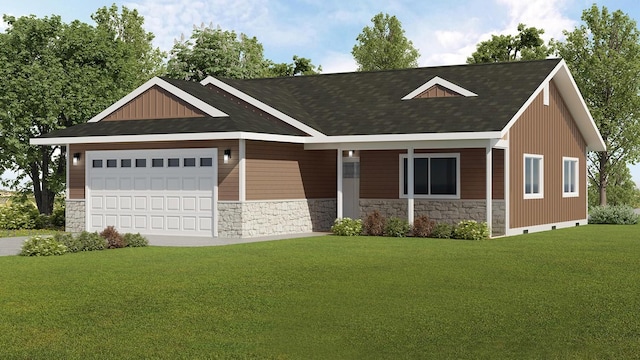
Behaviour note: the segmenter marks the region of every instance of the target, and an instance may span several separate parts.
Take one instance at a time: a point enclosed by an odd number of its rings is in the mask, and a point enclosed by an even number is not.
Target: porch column
[[[412,146],[407,149],[407,198],[408,200],[407,204],[408,220],[409,224],[413,225],[414,221],[414,150]]]
[[[246,200],[246,139],[240,139],[239,142],[239,202],[245,202]]]
[[[490,237],[492,233],[492,178],[492,150],[493,146],[490,140],[486,150],[486,219],[487,225],[489,232]]]
[[[343,161],[342,150],[340,147],[337,151],[337,218],[339,219],[343,218]]]

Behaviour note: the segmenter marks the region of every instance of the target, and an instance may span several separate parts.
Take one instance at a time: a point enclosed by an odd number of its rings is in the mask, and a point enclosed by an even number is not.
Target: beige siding
[[[586,144],[554,83],[550,83],[550,101],[548,106],[543,105],[543,93],[537,97],[509,131],[510,147],[510,228],[516,228],[583,219],[587,218],[586,197],[586,160],[585,156]],[[523,157],[525,153],[543,155],[544,176],[543,183],[544,199],[524,199],[523,168]],[[579,197],[563,198],[562,187],[563,156],[579,158]]]
[[[175,118],[180,118],[201,117],[206,114],[196,108],[163,89],[157,86],[154,86],[138,96],[103,119],[103,121],[131,120],[150,119]]]

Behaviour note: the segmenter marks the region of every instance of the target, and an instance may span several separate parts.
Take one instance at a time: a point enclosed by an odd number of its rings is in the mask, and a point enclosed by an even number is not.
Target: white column
[[[240,139],[239,142],[239,202],[245,202],[246,200],[246,139]]]
[[[489,235],[491,236],[492,230],[492,176],[492,144],[490,140],[486,150],[486,220],[489,231]]]
[[[343,161],[342,150],[340,147],[337,151],[337,218],[339,219],[343,218]]]
[[[407,205],[408,222],[413,226],[414,220],[414,159],[414,149],[411,147],[407,149],[407,200],[408,198]]]
[[[508,235],[510,224],[510,145],[504,149],[504,200],[505,206],[504,204],[505,213],[504,217],[505,221],[505,235]]]

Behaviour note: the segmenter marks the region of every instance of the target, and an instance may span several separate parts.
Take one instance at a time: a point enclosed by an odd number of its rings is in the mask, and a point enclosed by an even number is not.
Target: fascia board
[[[478,95],[464,88],[442,78],[435,76],[435,77],[411,92],[402,98],[402,100],[409,100],[414,98],[430,88],[435,85],[439,85],[462,95],[466,97],[474,97]]]

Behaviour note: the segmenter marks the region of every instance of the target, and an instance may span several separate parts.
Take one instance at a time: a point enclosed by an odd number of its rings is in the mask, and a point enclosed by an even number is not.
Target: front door
[[[360,167],[359,158],[355,157],[345,157],[343,160],[343,217],[348,217],[354,219],[360,218],[359,197],[359,189]]]

